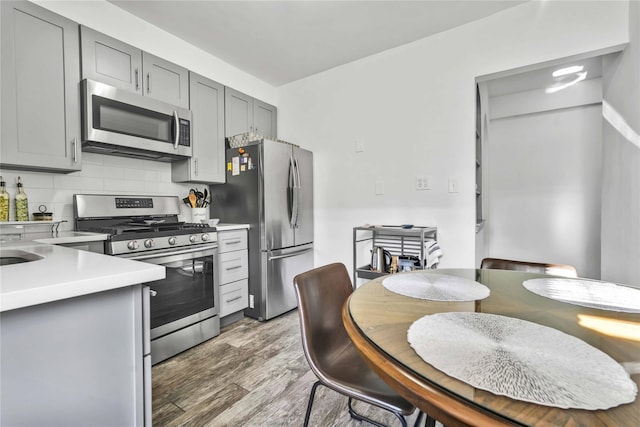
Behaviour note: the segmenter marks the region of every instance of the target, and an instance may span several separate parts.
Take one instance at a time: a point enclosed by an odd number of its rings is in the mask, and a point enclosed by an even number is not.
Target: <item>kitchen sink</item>
[[[5,249],[7,250],[0,250],[0,266],[4,266],[9,265],[30,262],[39,260],[44,258],[39,255],[29,252],[18,250]]]

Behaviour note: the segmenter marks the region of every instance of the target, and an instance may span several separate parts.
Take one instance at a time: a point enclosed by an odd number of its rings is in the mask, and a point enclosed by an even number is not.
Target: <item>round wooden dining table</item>
[[[407,330],[417,320],[427,315],[446,312],[470,312],[494,314],[519,319],[552,328],[573,336],[602,351],[624,367],[637,387],[640,383],[640,314],[591,308],[562,302],[535,294],[524,287],[523,282],[529,279],[551,277],[540,274],[501,270],[451,269],[419,270],[420,274],[436,274],[460,277],[481,283],[489,288],[490,296],[482,300],[462,302],[443,302],[413,298],[389,291],[382,283],[386,276],[379,277],[358,287],[344,304],[342,318],[348,334],[363,358],[379,376],[400,394],[431,417],[447,426],[511,426],[515,425],[536,426],[640,426],[640,399],[605,410],[563,409],[514,399],[477,388],[448,375],[425,362],[410,345],[407,338]]]

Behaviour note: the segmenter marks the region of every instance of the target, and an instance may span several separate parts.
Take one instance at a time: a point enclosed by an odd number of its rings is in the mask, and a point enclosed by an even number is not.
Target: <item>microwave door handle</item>
[[[174,124],[174,150],[177,150],[180,140],[180,125],[179,121],[178,112],[174,110],[173,114]]]

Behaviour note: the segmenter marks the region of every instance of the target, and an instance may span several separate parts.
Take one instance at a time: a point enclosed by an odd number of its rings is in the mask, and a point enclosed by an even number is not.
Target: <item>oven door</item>
[[[161,265],[166,268],[166,279],[146,283],[151,288],[151,340],[156,339],[219,314],[219,290],[217,282],[217,244],[154,254],[145,253],[126,257],[130,259]]]

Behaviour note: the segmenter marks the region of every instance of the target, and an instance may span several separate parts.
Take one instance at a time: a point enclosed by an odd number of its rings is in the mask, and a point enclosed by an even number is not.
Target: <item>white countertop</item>
[[[31,241],[27,242],[5,243],[1,246],[2,251],[22,251],[41,256],[44,259],[18,264],[0,266],[0,311],[6,311],[64,299],[118,288],[165,278],[165,267],[96,253]],[[74,236],[80,238],[88,236]]]
[[[59,232],[54,235],[51,233],[43,233],[43,236],[35,236],[29,239],[39,243],[59,244],[82,243],[96,241],[103,241],[107,239],[109,235],[108,233],[94,233],[88,232],[67,231],[63,232]]]

